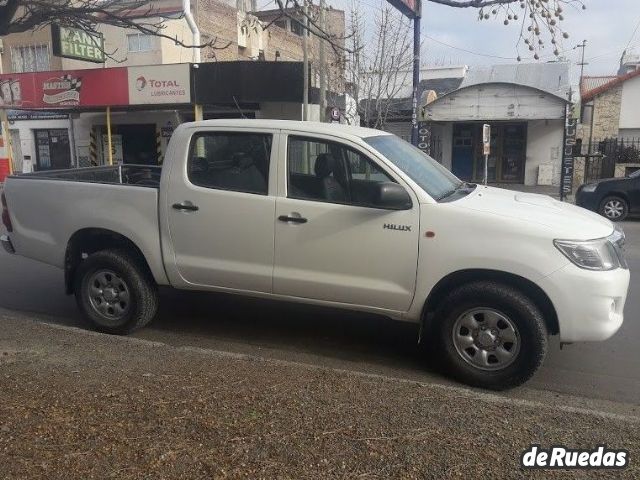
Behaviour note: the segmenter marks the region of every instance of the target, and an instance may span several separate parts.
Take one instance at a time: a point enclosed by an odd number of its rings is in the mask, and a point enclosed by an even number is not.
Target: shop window
[[[153,37],[154,36],[140,33],[134,33],[132,34],[127,34],[128,47],[128,51],[136,53],[139,52],[147,52],[153,50]]]
[[[50,70],[50,58],[48,45],[29,45],[31,46],[11,47],[11,60],[13,73],[46,71]]]
[[[188,166],[188,172],[189,180],[195,185],[208,188],[266,195],[268,191],[268,180],[272,141],[272,134],[246,133],[206,132],[197,134],[192,138]]]

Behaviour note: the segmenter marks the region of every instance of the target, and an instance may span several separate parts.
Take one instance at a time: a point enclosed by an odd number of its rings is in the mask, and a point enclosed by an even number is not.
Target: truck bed
[[[13,231],[10,236],[17,253],[58,267],[64,267],[66,248],[74,234],[87,229],[115,232],[131,240],[144,254],[154,275],[160,284],[165,277],[160,240],[158,209],[160,167],[123,165],[125,166],[99,167],[40,172],[10,176],[6,180],[4,188],[13,224]]]

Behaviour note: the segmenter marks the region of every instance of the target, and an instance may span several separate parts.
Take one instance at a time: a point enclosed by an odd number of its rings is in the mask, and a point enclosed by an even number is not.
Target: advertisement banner
[[[560,196],[561,200],[572,194],[573,190],[574,156],[574,150],[576,142],[577,126],[577,119],[573,117],[573,108],[571,104],[567,104],[565,108],[565,122],[563,148],[563,152],[561,168],[561,179]]]
[[[123,144],[122,135],[116,134],[112,134],[111,139],[112,160],[114,165],[121,164],[123,163]],[[108,160],[109,156],[108,137],[106,134],[102,134],[103,156],[103,160],[105,164]]]
[[[388,0],[388,2],[409,18],[413,18],[421,15],[420,8],[420,0]]]
[[[56,24],[51,24],[52,36],[52,45],[53,55],[61,57],[81,60],[96,63],[105,63],[106,57],[104,50],[104,39],[102,33],[89,33],[80,29],[60,26]]]
[[[0,75],[0,106],[9,106],[15,109],[68,109],[72,107],[125,106],[129,104],[127,85],[127,67],[117,67],[117,68],[56,71]]]
[[[132,67],[128,67],[128,87],[130,105],[157,104],[185,104],[191,102],[190,85],[190,64],[176,64],[174,65],[163,65]]]

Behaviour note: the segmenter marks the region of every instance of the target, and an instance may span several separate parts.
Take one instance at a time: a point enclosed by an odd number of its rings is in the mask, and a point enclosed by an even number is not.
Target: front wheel
[[[513,287],[490,281],[480,281],[461,286],[450,293],[439,307],[435,317],[439,325],[439,344],[441,355],[452,375],[459,380],[470,385],[497,390],[512,388],[526,382],[542,364],[547,350],[547,334],[543,316],[535,304],[525,295]]]
[[[600,206],[599,213],[608,219],[615,222],[624,220],[628,214],[628,204],[624,199],[617,196],[609,196],[602,201]]]
[[[124,250],[104,250],[92,254],[81,263],[76,274],[75,294],[78,305],[85,318],[99,331],[112,334],[126,334],[149,323],[156,314],[158,304],[157,291],[154,282],[137,257]]]

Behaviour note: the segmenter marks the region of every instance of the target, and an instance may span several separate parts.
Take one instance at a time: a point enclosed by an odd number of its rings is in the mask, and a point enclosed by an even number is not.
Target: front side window
[[[211,132],[203,132],[193,136],[191,143],[187,167],[189,181],[195,185],[213,189],[228,190],[249,193],[267,195],[269,170],[272,142],[272,135],[259,133]]]
[[[290,136],[288,146],[288,197],[293,198],[374,207],[376,195],[380,183],[395,182],[372,161],[356,150],[339,143],[310,138]]]

